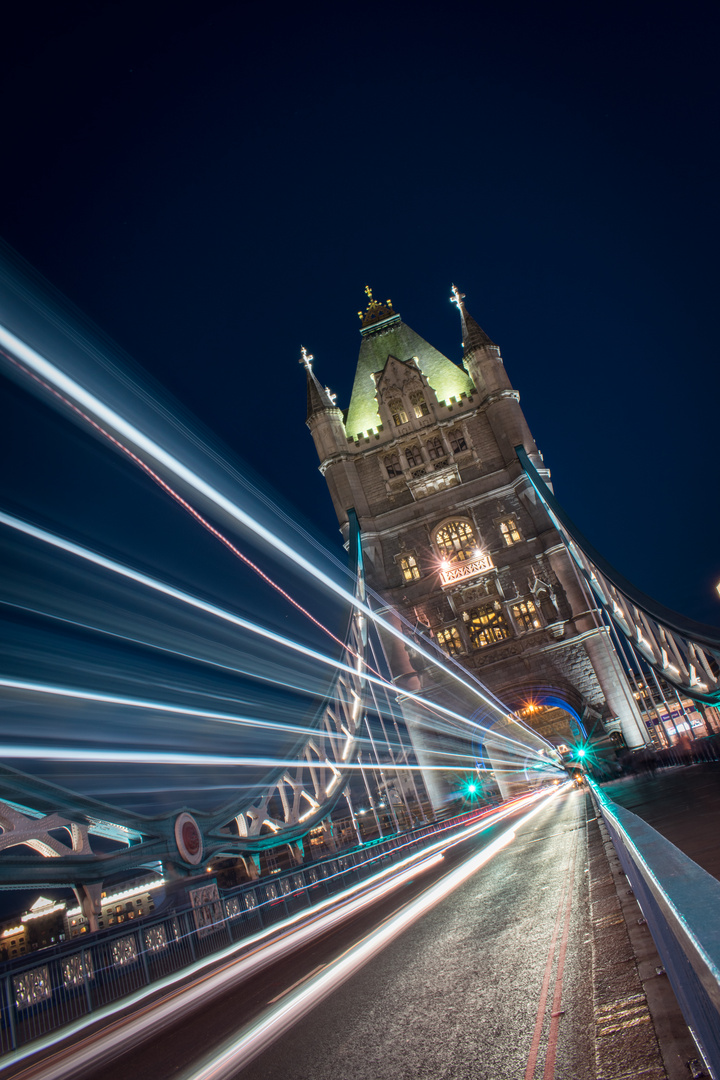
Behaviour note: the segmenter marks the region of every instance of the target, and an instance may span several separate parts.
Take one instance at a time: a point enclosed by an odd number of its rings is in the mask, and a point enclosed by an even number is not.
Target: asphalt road
[[[223,1070],[211,1067],[213,1077],[243,1076],[244,1080],[385,1080],[423,1080],[524,1080],[594,1080],[595,1069],[590,930],[588,908],[586,814],[594,814],[584,793],[573,791],[554,800],[518,830],[516,838],[346,980],[251,1062],[233,1057]],[[313,987],[336,962],[377,927],[492,842],[513,820],[509,820],[452,850],[445,859],[349,922],[215,999],[200,1003],[195,1013],[154,1034],[151,1040],[135,1045],[128,1039],[109,1062],[77,1073],[88,1080],[159,1080],[197,1076],[201,1065],[267,1015]]]

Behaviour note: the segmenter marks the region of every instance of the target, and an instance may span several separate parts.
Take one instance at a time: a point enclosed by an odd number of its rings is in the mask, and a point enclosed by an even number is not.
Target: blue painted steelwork
[[[661,605],[637,589],[621,575],[594,549],[564,511],[522,446],[514,448],[525,473],[562,538],[573,560],[600,607],[643,662],[651,667],[668,683],[684,694],[698,701],[713,704],[720,702],[720,636],[715,628],[691,620]]]
[[[720,928],[717,917],[720,906],[720,883],[639,817],[610,800],[594,782],[588,781],[621,863],[645,918],[684,1016],[714,1076],[720,1078]]]

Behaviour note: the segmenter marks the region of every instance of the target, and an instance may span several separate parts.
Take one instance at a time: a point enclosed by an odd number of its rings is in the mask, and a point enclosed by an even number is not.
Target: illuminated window
[[[500,605],[496,600],[495,604],[487,605],[471,610],[467,613],[469,617],[467,628],[474,648],[482,648],[510,637],[510,632]]]
[[[473,558],[478,548],[478,544],[472,527],[468,522],[456,521],[443,526],[436,535],[436,543],[443,558],[451,562],[464,561]]]
[[[454,454],[467,450],[467,442],[461,431],[451,431],[449,437],[450,446]]]
[[[409,554],[400,558],[400,567],[405,581],[407,582],[420,579],[420,571],[418,566],[416,556]]]
[[[417,418],[424,416],[429,414],[429,409],[424,395],[421,390],[410,394],[410,400],[413,407],[414,413]]]
[[[422,456],[419,447],[410,446],[405,449],[405,456],[409,466],[412,467],[419,465],[422,461]]]
[[[436,636],[438,644],[448,655],[453,656],[458,655],[462,650],[462,641],[456,627],[450,627],[445,629],[438,631]]]
[[[392,399],[388,404],[393,420],[396,426],[400,426],[408,423],[408,417],[401,399]]]
[[[535,629],[540,629],[542,625],[540,621],[536,606],[532,600],[526,600],[512,606],[512,615],[520,632],[529,631]]]
[[[439,437],[434,438],[429,440],[426,445],[431,460],[439,458],[444,455],[444,448]]]
[[[507,546],[511,546],[521,540],[521,535],[514,518],[511,518],[504,521],[500,522],[500,531]]]
[[[384,461],[385,467],[390,478],[396,477],[402,475],[402,470],[401,468],[398,454],[395,453],[385,458]]]

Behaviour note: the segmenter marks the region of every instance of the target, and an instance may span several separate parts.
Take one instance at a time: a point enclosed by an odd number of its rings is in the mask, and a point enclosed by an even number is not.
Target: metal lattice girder
[[[637,589],[613,568],[589,543],[564,511],[521,445],[516,450],[520,463],[558,531],[578,569],[589,585],[599,605],[619,631],[643,660],[680,692],[698,701],[713,704],[720,702],[720,634],[716,629],[689,619],[661,605]]]

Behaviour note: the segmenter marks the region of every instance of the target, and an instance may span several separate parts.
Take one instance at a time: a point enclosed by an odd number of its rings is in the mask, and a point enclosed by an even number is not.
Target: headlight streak
[[[355,668],[227,610],[98,553],[0,510],[0,523],[18,532],[63,551],[108,571],[240,628],[336,670],[355,675]],[[435,702],[426,702],[421,695],[410,691],[403,691],[404,697],[420,704],[435,714],[439,713],[461,725],[491,734],[494,740],[499,740],[520,748],[523,753],[538,753],[521,741],[489,728]],[[362,677],[394,694],[398,693],[396,686],[366,669]]]
[[[515,839],[517,831],[549,803],[558,792],[553,792],[480,852],[470,857],[373,931],[323,970],[269,1008],[262,1017],[247,1026],[239,1036],[231,1041],[218,1053],[211,1055],[199,1069],[188,1070],[181,1080],[225,1080],[235,1075],[303,1017],[414,923],[465,882],[500,851]]]
[[[303,556],[140,430],[6,328],[0,325],[0,342],[5,348],[2,352],[12,364],[26,371],[31,378],[47,389],[59,400],[132,459],[206,528],[317,625],[342,645],[334,635],[257,567],[150,468],[148,464],[115,436],[100,425],[106,425],[147,457],[250,531],[302,570],[404,643],[408,643],[404,634]],[[442,663],[436,655],[417,643],[413,643],[414,650],[445,672],[452,680],[468,689],[511,725],[519,726],[527,736],[533,736],[538,743],[550,745],[484,692],[480,685],[467,679],[451,666]]]
[[[154,1004],[148,1004],[137,1014],[116,1022],[109,1030],[100,1031],[85,1044],[70,1047],[38,1069],[42,1080],[70,1080],[111,1057],[131,1037],[135,1040],[149,1037],[194,1008],[198,1002],[227,991],[234,982],[238,982],[325,932],[332,925],[353,914],[355,909],[347,905],[341,912],[338,907],[356,895],[362,908],[379,896],[377,892],[368,900],[365,894],[379,886],[386,893],[385,880],[398,872],[417,874],[428,859],[489,828],[526,804],[540,799],[542,793],[532,793],[482,815],[480,820],[461,828],[455,835],[453,823],[446,825],[449,835],[436,840],[426,848],[322,901],[307,910],[299,912],[144,988],[26,1046],[5,1056],[0,1066],[1,1071],[80,1033],[166,990],[171,995]],[[172,989],[196,975],[199,981],[186,988]],[[206,972],[207,968],[226,961],[219,971]],[[236,953],[251,949],[249,955],[236,959]],[[369,863],[381,859],[381,854],[370,854]],[[557,787],[543,804],[563,790]],[[280,940],[266,943],[268,938],[280,934]],[[339,871],[331,877],[339,877],[344,871]]]

